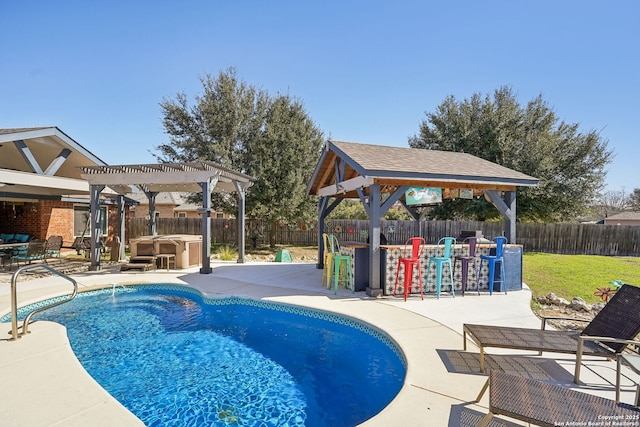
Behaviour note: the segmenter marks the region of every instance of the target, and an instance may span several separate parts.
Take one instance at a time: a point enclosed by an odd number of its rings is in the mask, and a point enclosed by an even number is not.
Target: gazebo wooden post
[[[326,210],[329,198],[330,197],[320,197],[318,203],[318,232],[317,236],[318,248],[318,261],[316,267],[318,269],[324,269],[324,250],[323,246],[324,244],[322,236],[325,232],[325,221],[327,214]]]
[[[381,196],[380,184],[374,184],[369,187],[368,205],[369,221],[369,285],[366,289],[367,296],[377,297],[382,295],[383,291],[381,284],[380,270],[381,262],[380,240],[381,224],[380,217],[382,216],[380,200]]]
[[[505,220],[505,236],[510,244],[516,244],[516,191],[509,191],[505,193],[505,198],[504,196],[505,204],[508,206],[510,214],[508,220],[509,221]]]

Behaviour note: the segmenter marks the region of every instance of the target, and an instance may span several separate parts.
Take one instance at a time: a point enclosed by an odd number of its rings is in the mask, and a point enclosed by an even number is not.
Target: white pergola
[[[210,264],[211,236],[210,218],[212,210],[211,203],[211,192],[238,192],[238,263],[245,263],[244,241],[245,237],[245,199],[246,191],[253,183],[255,179],[245,174],[230,169],[213,162],[201,161],[189,163],[171,163],[136,165],[82,166],[82,177],[90,184],[90,207],[91,241],[91,270],[100,270],[100,216],[100,193],[107,187],[118,193],[118,213],[119,234],[124,247],[124,195],[132,192],[132,186],[137,187],[149,197],[149,235],[156,235],[155,206],[155,196],[160,192],[180,191],[185,192],[202,192],[202,207],[200,211],[202,215],[202,266],[199,273],[208,274],[212,271]]]

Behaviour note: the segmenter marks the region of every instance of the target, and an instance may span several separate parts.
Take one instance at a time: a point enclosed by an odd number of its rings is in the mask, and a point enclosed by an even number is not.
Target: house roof
[[[307,189],[308,194],[315,195],[349,198],[357,198],[357,188],[365,188],[374,183],[382,185],[382,192],[390,192],[400,186],[411,186],[457,188],[469,188],[487,190],[512,191],[518,186],[534,186],[538,184],[538,179],[472,155],[466,153],[384,146],[329,140],[315,170]],[[342,177],[337,180],[339,173]]]
[[[40,198],[82,195],[86,196],[89,191],[89,184],[81,178],[80,166],[89,166],[104,165],[105,163],[58,128],[54,127],[35,127],[31,128],[10,128],[0,129],[0,199],[5,200],[32,198],[36,199]]]
[[[191,193],[181,192],[161,192],[156,195],[155,202],[156,205],[168,205],[177,206],[188,203],[187,197]],[[148,205],[149,201],[147,195],[142,192],[137,193],[131,193],[126,195],[134,200],[138,201],[142,205]]]
[[[610,216],[606,218],[604,218],[608,221],[627,220],[631,220],[640,221],[640,212],[638,211],[625,211],[618,214]]]

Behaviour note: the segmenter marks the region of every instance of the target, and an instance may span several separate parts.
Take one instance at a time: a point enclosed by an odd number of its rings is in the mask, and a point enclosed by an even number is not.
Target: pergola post
[[[120,239],[120,243],[118,257],[118,261],[125,258],[125,206],[124,195],[119,194],[117,197],[117,216],[118,232],[118,236]]]
[[[155,199],[158,193],[159,192],[155,192],[145,191],[149,201],[149,211],[148,234],[152,236],[157,235],[156,218],[155,212],[156,210],[155,203]]]
[[[100,240],[102,232],[100,224],[100,193],[105,187],[105,185],[90,185],[90,228],[91,234],[90,239],[91,243],[90,248],[90,264],[89,271],[98,271],[101,269],[100,264]]]
[[[198,184],[202,189],[202,207],[200,210],[202,217],[202,266],[200,269],[200,274],[209,274],[213,271],[210,265],[211,241],[211,221],[210,221],[212,209],[211,192],[218,180],[217,178],[212,178],[204,182],[199,182]]]
[[[240,183],[236,181],[234,184],[236,189],[238,193],[238,215],[237,234],[238,242],[237,240],[238,250],[238,263],[246,263],[245,252],[245,242],[246,238],[245,221],[245,211],[246,189],[249,186],[245,183]]]

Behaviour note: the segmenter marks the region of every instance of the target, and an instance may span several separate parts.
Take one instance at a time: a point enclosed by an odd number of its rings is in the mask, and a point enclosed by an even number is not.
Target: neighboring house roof
[[[155,201],[156,205],[160,204],[165,205],[181,205],[187,203],[187,198],[190,193],[182,192],[161,192],[156,195]],[[147,195],[144,193],[141,192],[137,193],[131,193],[126,195],[134,200],[138,201],[142,205],[148,205],[149,201]]]
[[[626,211],[615,215],[607,217],[606,220],[609,221],[627,220],[631,220],[640,221],[640,212],[638,211]]]
[[[307,188],[308,194],[326,196],[355,198],[357,189],[366,187],[374,183],[389,187],[410,186],[487,189],[505,191],[515,190],[516,186],[534,186],[538,184],[539,179],[466,153],[373,145],[329,140],[315,170]]]
[[[172,209],[175,211],[198,211],[201,207],[200,205],[188,202],[188,197],[191,193],[183,192],[161,192],[156,195],[155,201],[156,205],[165,205],[176,206]],[[143,193],[133,193],[128,195],[131,198],[139,202],[140,205],[149,205],[148,197]]]

